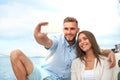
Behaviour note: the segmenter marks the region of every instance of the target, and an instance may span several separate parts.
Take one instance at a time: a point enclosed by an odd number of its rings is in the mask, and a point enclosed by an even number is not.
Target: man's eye
[[[68,28],[64,28],[64,30],[68,30]]]
[[[70,28],[70,30],[75,30],[75,28]]]
[[[75,30],[75,28],[64,28],[64,30]]]

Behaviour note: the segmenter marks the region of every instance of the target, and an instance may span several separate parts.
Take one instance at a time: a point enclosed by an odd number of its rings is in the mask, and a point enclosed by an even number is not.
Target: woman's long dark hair
[[[97,62],[100,62],[99,55],[101,55],[101,52],[97,42],[94,35],[89,31],[82,31],[78,33],[78,38],[81,33],[85,34],[89,41],[90,41],[92,49],[93,49],[93,52],[96,58],[97,58]],[[77,44],[76,49],[77,53],[76,51],[77,57],[79,57],[81,61],[85,61],[85,58],[84,58],[86,54],[83,50],[82,51],[80,47],[79,46],[79,42],[77,38]]]

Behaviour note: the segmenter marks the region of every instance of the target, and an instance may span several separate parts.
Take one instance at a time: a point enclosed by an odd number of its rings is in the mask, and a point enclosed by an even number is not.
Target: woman
[[[112,69],[110,68],[109,67],[109,60],[108,62],[107,57],[102,56],[101,53],[100,49],[94,36],[91,32],[87,31],[82,31],[78,34],[77,45],[76,49],[77,51],[77,58],[72,62],[71,71],[71,80],[113,80],[112,73],[113,71],[113,67]]]

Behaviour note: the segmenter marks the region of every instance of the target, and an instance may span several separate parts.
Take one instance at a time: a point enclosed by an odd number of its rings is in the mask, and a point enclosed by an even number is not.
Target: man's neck
[[[70,41],[68,42],[70,46],[74,45],[75,41],[74,39],[74,41]]]

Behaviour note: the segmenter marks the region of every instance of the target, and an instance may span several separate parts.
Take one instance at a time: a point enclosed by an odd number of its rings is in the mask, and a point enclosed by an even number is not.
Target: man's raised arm
[[[47,37],[47,33],[42,33],[41,30],[42,25],[43,27],[45,27],[43,26],[48,24],[48,22],[42,22],[40,23],[36,26],[36,27],[34,31],[34,36],[36,41],[40,44],[46,47],[46,48],[50,48],[52,44],[52,40],[51,40]]]

